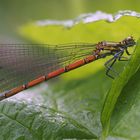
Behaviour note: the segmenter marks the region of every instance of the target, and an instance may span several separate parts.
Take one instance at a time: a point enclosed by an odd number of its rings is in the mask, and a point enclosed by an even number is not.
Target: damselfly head
[[[127,47],[130,47],[135,45],[136,43],[132,36],[130,36],[128,37],[123,40],[123,44],[127,45]]]

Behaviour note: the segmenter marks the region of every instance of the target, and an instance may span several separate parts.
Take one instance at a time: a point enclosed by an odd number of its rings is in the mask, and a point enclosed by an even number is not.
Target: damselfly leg
[[[120,61],[128,61],[128,57],[123,56],[125,50],[127,55],[131,55],[125,47],[124,49],[114,54],[114,57],[109,60],[105,63],[105,67],[107,68],[106,73],[106,75],[113,79],[116,77],[113,77],[110,73],[111,70],[115,75],[119,75],[119,73],[113,69],[113,66],[117,60]]]
[[[107,68],[106,73],[106,75],[113,79],[115,78],[110,74],[110,70],[111,71],[117,75],[119,74],[112,68],[117,59],[117,58],[114,57],[112,58],[105,63],[105,67]],[[110,65],[110,63],[111,63],[111,64]]]
[[[118,61],[128,61],[129,60],[128,57],[122,56],[124,54],[122,53],[120,57],[119,55]]]
[[[127,54],[127,55],[131,55],[127,49],[126,47],[126,50],[125,50]]]
[[[126,58],[122,56],[124,52],[124,50],[120,50],[122,51],[115,53],[113,57],[105,63],[105,67],[107,68],[106,73],[106,75],[113,79],[116,77],[113,77],[110,73],[111,70],[115,75],[119,75],[119,73],[113,69],[113,66],[117,60],[122,61],[127,61],[125,60],[120,59],[122,58]]]

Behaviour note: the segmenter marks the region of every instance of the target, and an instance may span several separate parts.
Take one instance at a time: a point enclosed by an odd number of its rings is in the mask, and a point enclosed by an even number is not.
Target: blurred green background
[[[41,1],[35,0],[0,0],[0,41],[15,40],[21,39],[17,31],[17,28],[26,23],[31,22],[36,20],[47,19],[58,19],[60,20],[65,19],[69,19],[77,17],[80,14],[85,13],[94,12],[98,10],[101,10],[108,13],[115,13],[119,10],[130,10],[128,9],[134,10],[138,12],[140,12],[139,4],[140,2],[139,0],[116,0],[118,1],[112,0],[107,0],[109,1],[101,0],[39,0]]]

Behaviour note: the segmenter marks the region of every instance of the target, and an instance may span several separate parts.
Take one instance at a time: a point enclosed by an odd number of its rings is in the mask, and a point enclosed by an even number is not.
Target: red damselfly
[[[0,100],[7,98],[16,94],[22,91],[38,84],[44,81],[48,80],[57,76],[61,74],[72,70],[89,63],[95,60],[109,56],[113,56],[104,64],[107,69],[105,74],[112,78],[114,77],[110,73],[110,71],[115,71],[111,68],[118,59],[119,61],[124,60],[123,52],[126,52],[129,56],[128,47],[135,46],[135,42],[133,37],[128,37],[120,42],[111,42],[103,41],[96,44],[88,43],[81,43],[69,44],[59,45],[37,44],[0,44],[0,92],[1,92],[0,96]]]

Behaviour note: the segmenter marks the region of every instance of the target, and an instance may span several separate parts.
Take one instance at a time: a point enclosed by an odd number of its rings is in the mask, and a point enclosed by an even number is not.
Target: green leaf
[[[109,133],[109,137],[123,140],[124,139],[128,139],[132,140],[135,139],[139,140],[140,136],[140,125],[139,127],[140,119],[140,113],[139,115],[140,109],[140,88],[140,68],[136,73],[136,74],[131,77],[130,80],[123,89],[120,96],[119,97],[114,109],[113,113],[111,117],[110,128]]]
[[[12,102],[5,101],[0,103],[0,127],[1,133],[0,138],[1,140],[6,139],[6,140],[11,139],[23,139],[30,140],[32,139],[36,140],[43,139],[60,139],[60,140],[64,138],[92,138],[95,136],[90,132],[83,126],[82,126],[75,121],[69,118],[69,117],[62,113],[54,110],[45,106],[36,105],[36,104],[19,101],[19,102],[14,101]]]
[[[140,54],[140,39],[137,43],[136,48],[133,55],[132,56],[131,60],[130,60],[128,65],[127,65],[122,73],[119,77],[115,79],[109,92],[107,95],[103,109],[102,114],[102,118],[101,116],[102,123],[104,130],[103,137],[107,136],[108,134],[109,129],[110,121],[111,116],[117,101],[120,94],[124,94],[120,92],[123,90],[127,93],[127,95],[131,96],[131,98],[133,101],[135,97],[130,94],[129,92],[130,92],[137,95],[140,90],[139,86],[137,85],[140,81],[137,77],[140,73],[139,69],[140,65],[140,58],[139,60]],[[135,81],[136,85],[132,84],[132,85],[129,84],[133,82]],[[124,118],[120,118],[120,120],[116,119],[119,121]],[[117,115],[117,111],[120,112],[117,110],[115,115]],[[126,92],[126,89],[130,89],[128,90]],[[126,102],[126,99],[123,100]],[[132,102],[130,99],[129,102]],[[133,74],[137,73],[136,74],[136,75]],[[122,100],[121,97],[120,100]],[[115,116],[114,116],[115,118],[117,117]],[[124,97],[127,98],[129,97]],[[115,127],[114,125],[113,128]],[[125,94],[124,96],[126,96]],[[132,98],[133,96],[134,98]]]

